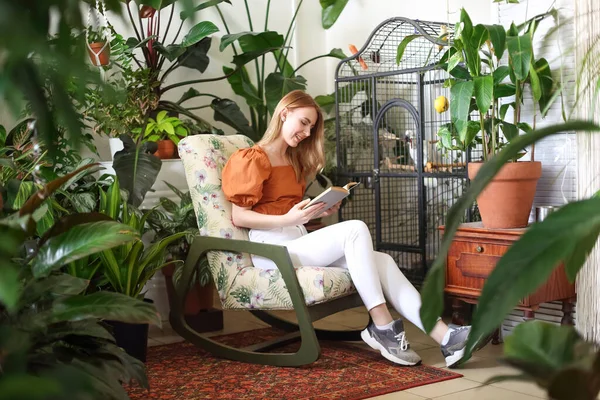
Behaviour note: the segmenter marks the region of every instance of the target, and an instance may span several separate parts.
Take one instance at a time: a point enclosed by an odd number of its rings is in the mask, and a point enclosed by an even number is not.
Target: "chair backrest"
[[[248,240],[248,230],[236,227],[232,221],[232,204],[225,199],[221,184],[221,172],[227,161],[234,152],[242,148],[251,147],[254,143],[244,135],[193,135],[181,140],[178,147],[180,157],[183,163],[186,177],[197,219],[200,235],[243,240]],[[220,292],[227,293],[228,289],[228,282],[223,282],[224,274],[230,275],[223,268],[239,271],[244,268],[252,267],[252,262],[249,254],[218,251],[208,252],[209,267],[213,278]]]

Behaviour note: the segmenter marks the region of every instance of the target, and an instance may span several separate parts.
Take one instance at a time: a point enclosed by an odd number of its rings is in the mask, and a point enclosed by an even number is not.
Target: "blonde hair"
[[[258,143],[258,146],[267,145],[275,141],[279,137],[283,122],[280,114],[286,109],[291,110],[307,107],[313,107],[317,113],[317,119],[311,131],[310,136],[300,142],[296,148],[289,146],[285,153],[288,157],[291,165],[294,169],[298,182],[300,182],[302,177],[307,178],[315,176],[320,169],[324,166],[324,123],[322,111],[313,98],[309,95],[300,90],[296,90],[289,93],[282,98],[274,110],[272,117],[264,135]]]

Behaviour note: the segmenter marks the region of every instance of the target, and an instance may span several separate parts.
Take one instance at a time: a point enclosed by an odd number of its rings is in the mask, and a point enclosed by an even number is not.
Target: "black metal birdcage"
[[[417,286],[421,283],[429,266],[435,258],[440,240],[439,226],[443,224],[448,210],[466,188],[468,153],[442,150],[436,141],[438,128],[450,121],[450,111],[437,112],[433,104],[439,96],[449,97],[449,89],[445,84],[447,72],[438,65],[447,47],[441,46],[441,42],[452,35],[453,28],[442,23],[421,21],[398,17],[386,20],[374,30],[363,47],[354,55],[340,62],[336,70],[336,131],[337,177],[340,182],[361,181],[339,214],[342,220],[359,219],[367,223],[372,233],[375,249],[392,255],[405,275]],[[403,51],[401,57],[397,60],[399,45]]]

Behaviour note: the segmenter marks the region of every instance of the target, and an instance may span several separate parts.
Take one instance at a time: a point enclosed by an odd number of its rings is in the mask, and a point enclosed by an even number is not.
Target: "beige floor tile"
[[[475,353],[478,357],[499,358],[503,356],[503,345],[502,343],[498,345],[493,345],[490,341],[486,346]]]
[[[459,392],[481,386],[481,383],[462,378],[458,378],[434,384],[422,386],[406,390],[407,392],[427,398],[432,398],[442,396],[451,393]]]
[[[501,364],[498,360],[487,357],[482,358],[476,358],[470,361],[457,371],[464,375],[465,378],[479,382],[484,383],[491,378],[495,376],[508,375],[520,375],[519,371],[513,368]],[[493,386],[541,398],[546,398],[546,391],[541,388],[532,382],[515,381],[509,381],[497,383],[492,385]]]
[[[149,328],[149,336],[150,338],[163,335],[162,330],[162,328],[155,325],[150,325]],[[167,323],[163,323],[163,329],[166,324]]]
[[[519,381],[515,380],[506,381],[489,385],[496,387],[516,392],[543,399],[547,398],[547,391],[540,387],[536,384],[532,382]],[[512,375],[515,374],[519,374],[517,370],[510,368],[504,368],[504,375],[508,374]]]
[[[434,397],[435,400],[536,400],[539,398],[491,386],[483,386],[481,387],[475,388],[441,396]]]
[[[427,398],[403,391],[399,391],[401,392],[395,392],[380,396],[373,397],[370,399],[379,400],[424,400]]]
[[[434,346],[436,347],[431,347],[421,350],[418,352],[424,364],[437,367],[442,368],[446,366],[445,359],[442,354],[438,346]],[[413,341],[411,340],[411,346]]]
[[[148,341],[148,347],[152,347],[155,346],[160,345],[163,344],[158,341],[154,339],[149,338]]]

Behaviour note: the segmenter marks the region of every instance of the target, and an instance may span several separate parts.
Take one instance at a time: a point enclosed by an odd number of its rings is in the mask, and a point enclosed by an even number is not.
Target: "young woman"
[[[303,225],[317,216],[323,217],[338,212],[339,204],[325,211],[323,203],[303,209],[311,199],[302,200],[307,178],[314,177],[324,163],[324,133],[322,113],[313,98],[301,91],[292,91],[278,103],[265,135],[254,147],[240,150],[233,154],[222,171],[222,187],[226,197],[233,205],[232,215],[235,226],[249,228],[250,241],[283,245],[287,247],[294,266],[340,266],[348,269],[353,282],[373,321],[361,334],[362,339],[389,360],[402,365],[416,365],[422,360],[409,346],[401,319],[394,321],[386,305],[386,298],[399,313],[423,330],[419,312],[421,305],[420,294],[404,276],[391,256],[374,250],[369,229],[363,221],[349,220],[325,227],[309,234]],[[462,358],[470,327],[451,329],[439,319],[430,336],[439,343],[448,366],[452,367]],[[277,268],[271,260],[252,255],[254,267],[266,269]]]

